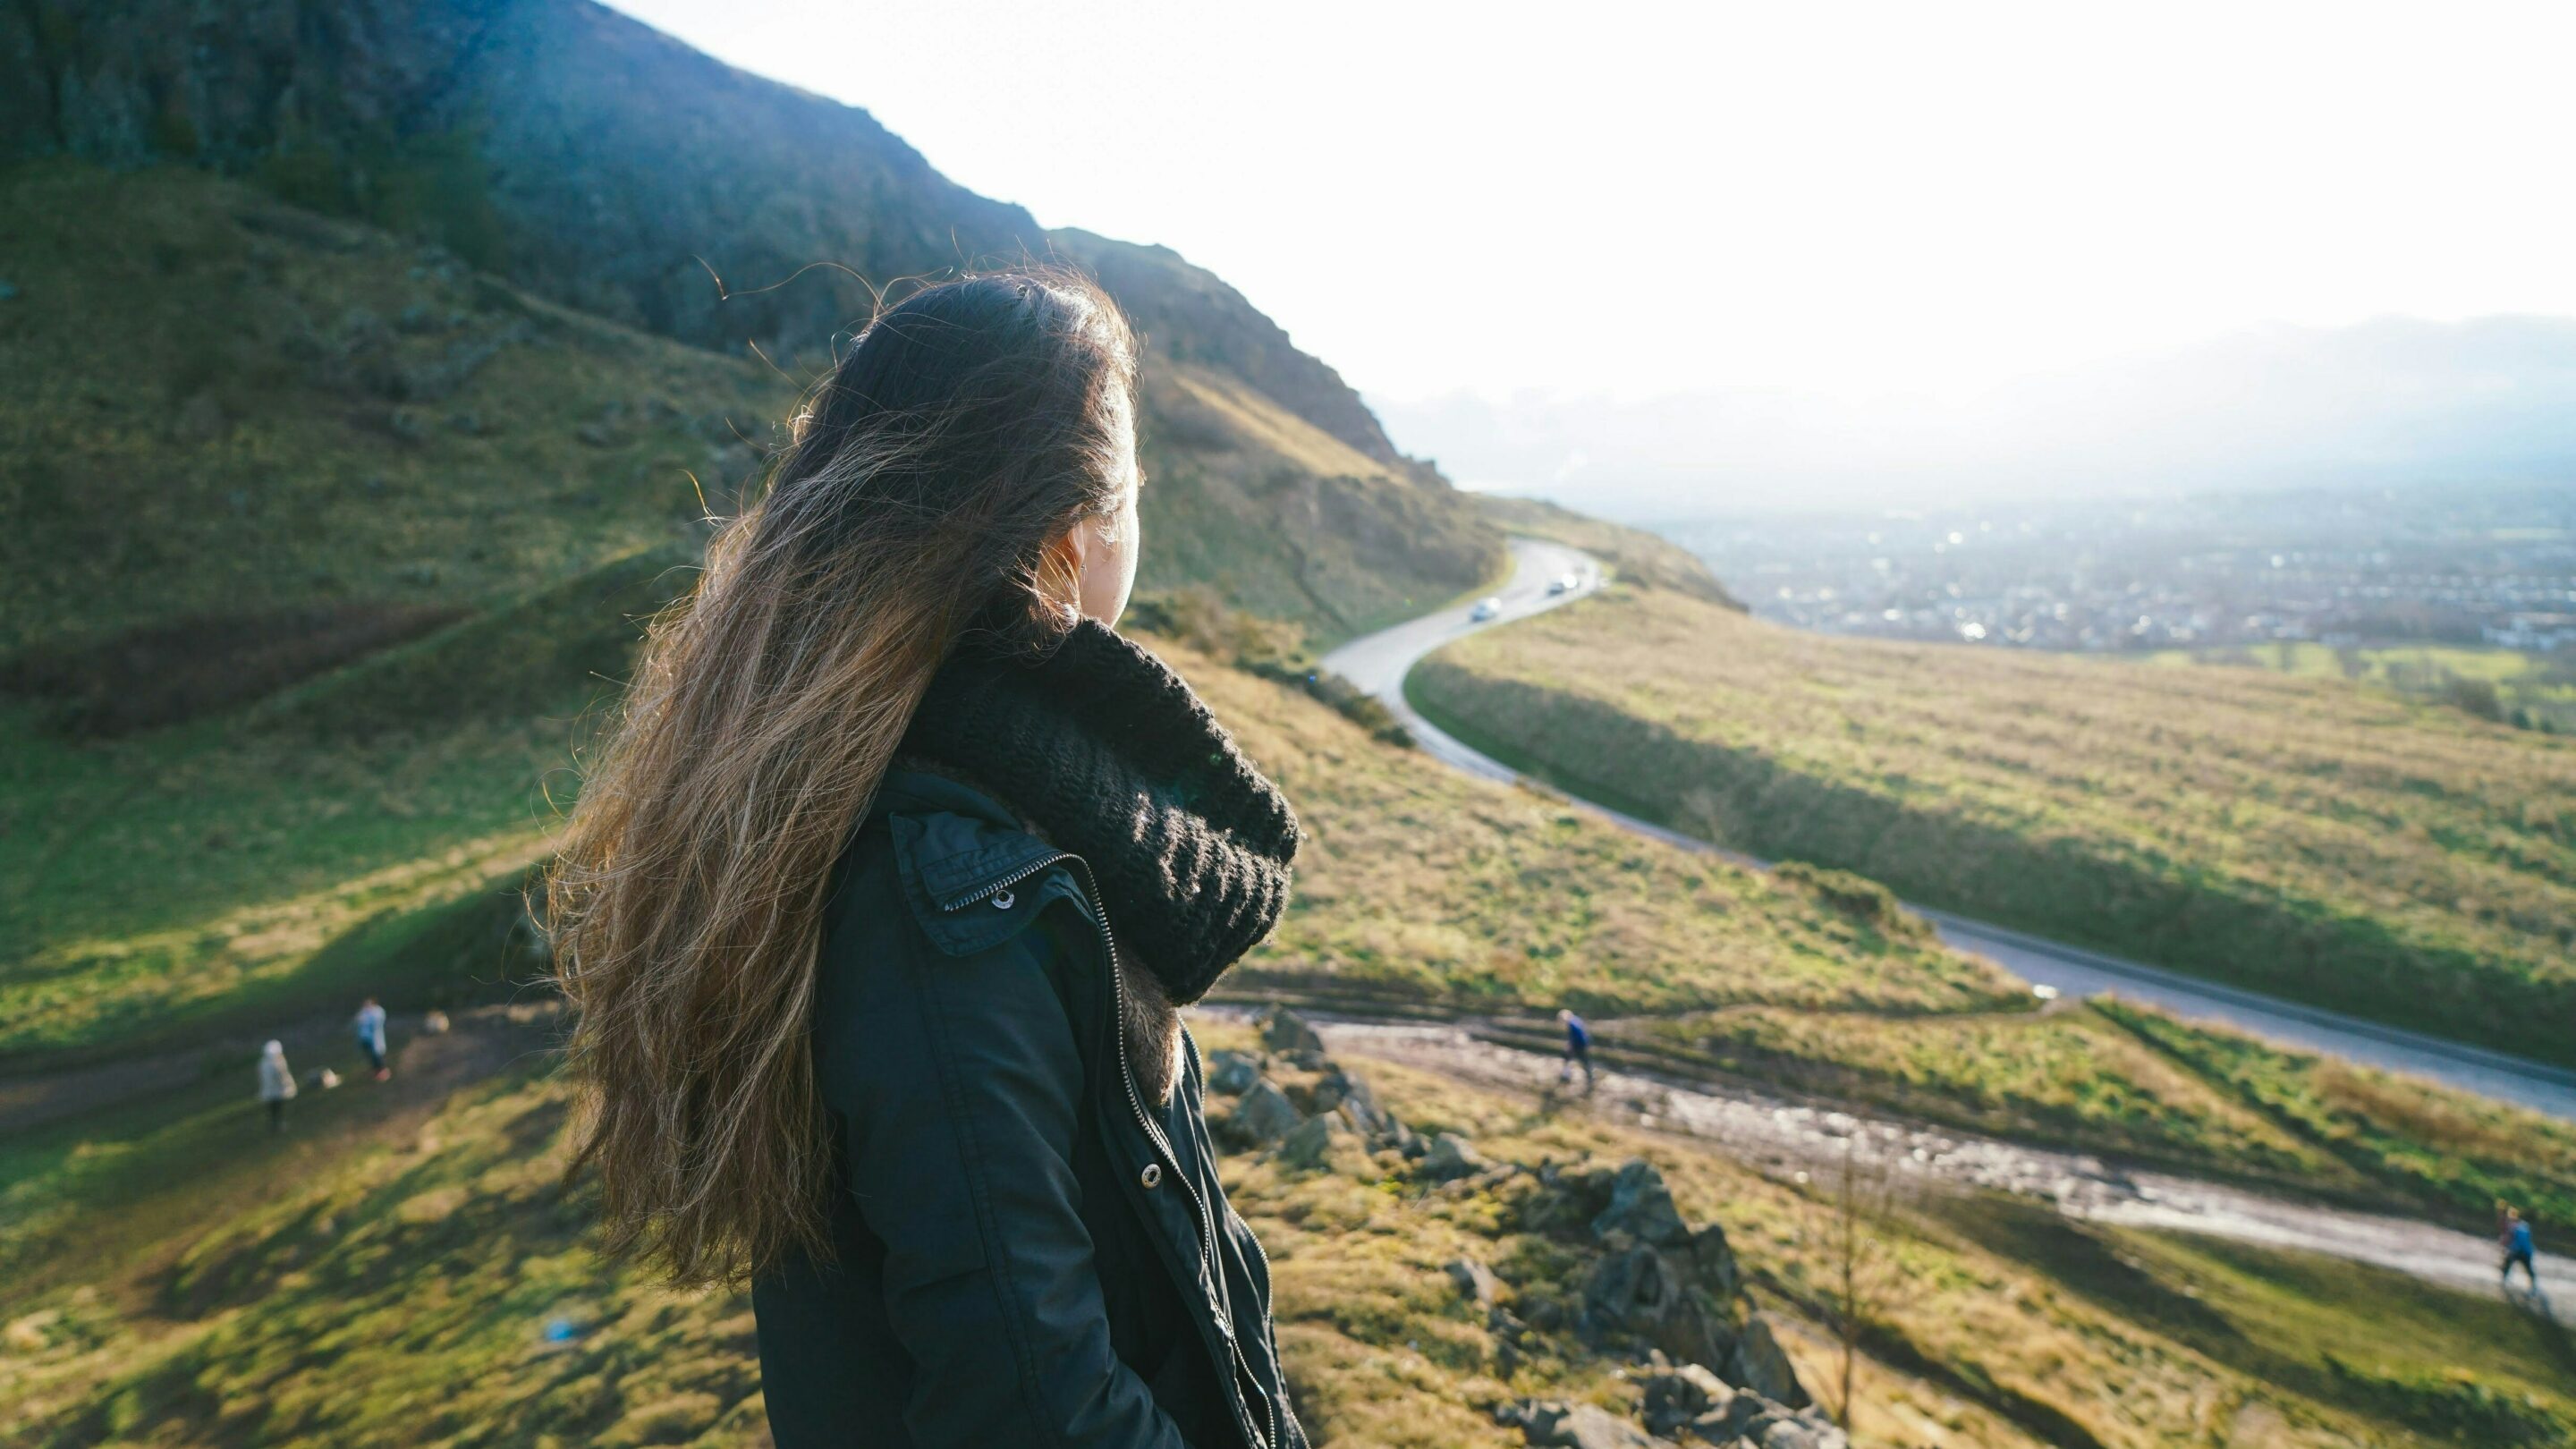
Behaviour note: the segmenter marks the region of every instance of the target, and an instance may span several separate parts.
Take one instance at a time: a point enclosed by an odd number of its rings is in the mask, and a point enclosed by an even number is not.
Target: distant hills
[[[1633,401],[1528,395],[1501,402],[1466,396],[1381,406],[1397,432],[1473,486],[1500,485],[1625,518],[1672,518],[1732,512],[1921,506],[1984,498],[2176,494],[2218,489],[2460,487],[2576,480],[2576,318],[2501,316],[2451,323],[2392,317],[2340,328],[2262,327],[2182,347],[2026,377],[1961,401],[1900,394],[1847,400],[1785,390],[1737,389]]]
[[[1192,585],[1334,637],[1454,595],[1490,576],[1501,562],[1500,533],[1429,466],[1405,460],[1352,389],[1225,283],[1164,249],[1046,230],[1016,206],[978,196],[946,179],[866,112],[731,68],[589,0],[248,0],[215,14],[174,0],[35,5],[0,12],[0,161],[18,161],[19,184],[51,189],[52,205],[122,207],[118,186],[162,187],[142,212],[193,229],[167,202],[175,195],[143,168],[184,164],[291,205],[367,226],[439,251],[409,265],[441,272],[440,287],[475,274],[586,317],[748,361],[754,351],[789,377],[721,382],[715,403],[653,393],[733,467],[749,460],[728,452],[734,433],[756,445],[793,385],[829,364],[830,346],[865,318],[877,287],[963,267],[1051,255],[1078,260],[1135,314],[1147,337],[1148,588]],[[275,300],[226,285],[168,300],[193,312],[225,363],[208,376],[162,377],[141,343],[161,314],[106,309],[74,320],[33,304],[85,290],[78,211],[5,221],[24,314],[136,340],[120,388],[159,388],[129,400],[229,424],[263,405],[239,384],[275,329],[226,311]],[[403,396],[409,384],[379,376],[366,405],[391,417],[397,408],[450,404]],[[354,457],[310,461],[363,478],[374,465]],[[80,428],[28,419],[81,453]],[[308,316],[285,333],[327,332],[344,318]],[[632,397],[583,402],[581,417],[638,403]],[[398,320],[353,296],[343,302],[389,328]],[[249,200],[211,200],[217,215],[251,215]],[[686,490],[676,468],[653,474],[652,486]],[[84,163],[129,180],[80,180]]]

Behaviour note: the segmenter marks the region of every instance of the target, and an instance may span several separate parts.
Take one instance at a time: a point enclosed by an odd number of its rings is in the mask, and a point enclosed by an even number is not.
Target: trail
[[[1698,1139],[1747,1164],[1784,1176],[1839,1165],[1846,1139],[1857,1139],[1861,1151],[1927,1184],[1964,1189],[1990,1189],[2048,1202],[2071,1219],[2178,1230],[2271,1247],[2304,1250],[2384,1267],[2463,1291],[2495,1294],[2498,1251],[2486,1238],[2410,1219],[2329,1208],[2160,1172],[2122,1172],[2087,1154],[2037,1147],[1824,1108],[1750,1090],[1679,1084],[1634,1073],[1604,1070],[1589,1095],[1559,1087],[1557,1057],[1479,1039],[1463,1026],[1365,1021],[1309,1015],[1335,1055],[1397,1062],[1484,1087],[1574,1101],[1609,1119]],[[2542,1252],[2540,1308],[2576,1325],[2576,1267],[2563,1255]]]
[[[2212,1020],[2299,1048],[2422,1076],[2576,1122],[2576,1072],[2248,991],[2037,937],[1948,912],[1912,907],[1935,923],[1946,943],[1995,961],[2025,978],[2075,999],[2111,991],[2199,1020]],[[1403,696],[1404,677],[1421,658],[1456,639],[1572,602],[1594,590],[1603,578],[1599,562],[1574,548],[1537,539],[1513,538],[1514,577],[1497,592],[1498,612],[1488,621],[1472,618],[1472,605],[1459,604],[1347,642],[1326,655],[1320,663],[1379,698],[1412,731],[1426,754],[1469,773],[1500,782],[1520,781],[1521,773],[1461,742],[1422,717]],[[1766,863],[1577,797],[1573,804],[1632,832],[1693,852],[1714,853],[1758,868]],[[1573,575],[1577,587],[1551,594],[1550,582]]]

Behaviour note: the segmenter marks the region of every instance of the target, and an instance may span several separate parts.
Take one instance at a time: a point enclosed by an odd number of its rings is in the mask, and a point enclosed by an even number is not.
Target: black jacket
[[[944,777],[897,769],[839,866],[824,934],[811,1050],[839,1150],[832,1216],[835,1262],[794,1262],[754,1282],[767,1414],[779,1446],[1075,1446],[1079,1449],[1305,1449],[1288,1404],[1271,1326],[1268,1264],[1250,1230],[1226,1203],[1202,1116],[1200,1067],[1193,1042],[1168,1106],[1137,1085],[1116,948],[1084,863],[1025,832],[996,800]]]

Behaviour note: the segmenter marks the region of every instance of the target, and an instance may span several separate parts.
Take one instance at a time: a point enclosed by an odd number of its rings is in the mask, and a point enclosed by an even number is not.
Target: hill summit
[[[865,111],[737,70],[591,0],[352,0],[331,6],[248,0],[215,19],[177,0],[22,7],[0,16],[0,159],[74,158],[125,173],[175,163],[211,170],[295,206],[438,247],[457,272],[488,277],[535,300],[735,358],[759,357],[786,374],[768,394],[781,404],[894,283],[1031,258],[1069,259],[1099,277],[1137,320],[1148,347],[1148,526],[1159,530],[1146,587],[1208,586],[1235,602],[1335,637],[1469,589],[1501,567],[1500,535],[1428,465],[1405,460],[1352,389],[1227,284],[1165,249],[1040,228],[1025,210],[957,187]],[[77,282],[40,273],[10,279],[33,296]],[[194,303],[219,315],[245,299],[207,291]],[[194,407],[196,378],[161,400],[172,410]],[[77,211],[30,224],[79,233]],[[85,249],[60,254],[77,271]]]

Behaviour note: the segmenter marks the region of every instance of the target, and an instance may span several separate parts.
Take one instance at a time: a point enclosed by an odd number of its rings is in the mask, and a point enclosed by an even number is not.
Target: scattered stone
[[[1664,1248],[1685,1244],[1692,1234],[1675,1206],[1661,1171],[1643,1159],[1631,1159],[1621,1166],[1613,1180],[1610,1205],[1590,1225],[1596,1237],[1607,1238],[1611,1233],[1624,1231],[1637,1240]]]
[[[1812,1402],[1780,1344],[1769,1313],[1757,1312],[1751,1314],[1737,1340],[1728,1378],[1737,1385],[1792,1408],[1805,1408]]]
[[[1768,1426],[1787,1419],[1787,1410],[1751,1392],[1733,1393],[1690,1422],[1691,1434],[1712,1444],[1734,1444],[1740,1441],[1758,1442]]]
[[[440,1010],[432,1010],[424,1015],[422,1026],[425,1033],[434,1035],[447,1033],[451,1028],[451,1023],[447,1014]]]
[[[1274,1005],[1266,1008],[1254,1018],[1264,1046],[1269,1050],[1282,1053],[1311,1052],[1320,1053],[1324,1051],[1324,1042],[1312,1026],[1296,1013],[1284,1007]]]
[[[1317,1088],[1318,1102],[1326,1110],[1336,1111],[1360,1136],[1376,1139],[1386,1136],[1389,1119],[1378,1105],[1372,1089],[1363,1081],[1351,1076],[1338,1065],[1330,1066]]]
[[[1290,1130],[1280,1143],[1277,1156],[1284,1165],[1301,1170],[1322,1170],[1331,1167],[1335,1148],[1349,1139],[1350,1133],[1339,1117],[1326,1115],[1307,1119]]]
[[[1529,1401],[1520,1406],[1512,1419],[1524,1432],[1528,1445],[1557,1449],[1655,1449],[1670,1442],[1653,1438],[1637,1425],[1593,1404],[1558,1401]]]
[[[1495,1309],[1501,1285],[1491,1269],[1477,1259],[1461,1257],[1446,1264],[1446,1270],[1462,1296],[1471,1300],[1480,1308]]]
[[[342,1085],[342,1079],[336,1071],[330,1068],[325,1067],[316,1069],[307,1075],[306,1086],[319,1090],[332,1090]]]
[[[1640,1378],[1644,1394],[1643,1417],[1648,1430],[1672,1438],[1684,1428],[1728,1406],[1736,1396],[1735,1391],[1703,1364],[1687,1363],[1659,1369]]]
[[[1762,1449],[1849,1449],[1849,1440],[1841,1429],[1818,1417],[1803,1414],[1797,1417],[1774,1419],[1765,1425],[1757,1441]]]
[[[1448,1181],[1469,1176],[1484,1169],[1489,1163],[1469,1142],[1453,1133],[1444,1132],[1434,1138],[1422,1161],[1425,1174],[1437,1181]]]
[[[1390,1113],[1383,1114],[1383,1127],[1372,1139],[1377,1145],[1396,1152],[1408,1159],[1419,1160],[1427,1154],[1430,1142]]]
[[[1213,1052],[1208,1056],[1206,1082],[1208,1089],[1227,1096],[1241,1096],[1261,1080],[1260,1066],[1256,1059],[1244,1053],[1226,1049]]]
[[[1229,1135],[1242,1145],[1264,1147],[1276,1145],[1298,1126],[1300,1119],[1293,1105],[1276,1085],[1264,1079],[1248,1090],[1225,1120]]]

